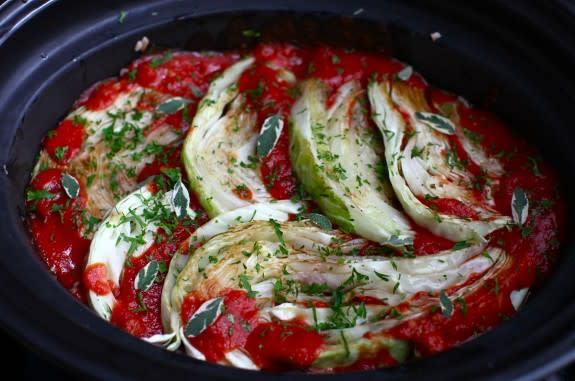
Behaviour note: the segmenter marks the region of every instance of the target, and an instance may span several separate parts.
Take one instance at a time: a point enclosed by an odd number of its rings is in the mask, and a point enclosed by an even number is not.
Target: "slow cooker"
[[[575,215],[571,178],[575,177],[573,109],[575,102],[575,84],[572,73],[575,63],[575,6],[567,1],[512,2],[488,0],[482,2],[385,0],[244,1],[104,0],[91,2],[35,0],[25,1],[9,0],[0,5],[0,241],[0,324],[3,330],[37,352],[52,359],[79,374],[105,380],[153,380],[203,378],[228,380],[253,379],[297,379],[458,380],[537,380],[575,360],[575,236],[570,234],[574,222],[569,219],[561,260],[549,279],[514,318],[476,339],[444,353],[401,366],[361,373],[326,375],[258,373],[200,362],[146,343],[106,323],[72,297],[52,277],[32,246],[25,220],[25,189],[43,137],[61,119],[81,92],[95,82],[118,74],[119,69],[138,56],[132,47],[144,35],[157,47],[197,50],[217,50],[242,47],[254,43],[240,33],[248,28],[262,31],[262,39],[380,50],[411,64],[435,85],[458,93],[501,116],[515,132],[526,137],[561,174],[569,216]]]

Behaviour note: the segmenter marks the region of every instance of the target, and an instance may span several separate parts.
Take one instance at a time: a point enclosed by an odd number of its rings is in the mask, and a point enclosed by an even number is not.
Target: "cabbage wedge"
[[[217,235],[226,231],[236,225],[252,221],[265,220],[273,219],[279,221],[285,221],[289,220],[290,216],[299,213],[304,206],[300,203],[284,200],[250,205],[222,214],[198,228],[178,249],[174,254],[170,263],[169,269],[164,282],[162,293],[162,304],[161,306],[163,327],[166,334],[179,332],[181,325],[179,313],[173,308],[171,297],[178,276],[182,271],[191,257],[190,248],[199,245]],[[176,340],[180,341],[179,335]]]
[[[192,124],[193,128],[189,132],[186,138],[182,154],[184,164],[193,189],[202,205],[211,218],[232,210],[255,203],[272,201],[273,197],[267,191],[260,172],[256,151],[259,132],[256,111],[247,106],[246,95],[239,92],[237,82],[243,72],[249,69],[254,62],[254,58],[246,58],[231,66],[212,82],[204,98],[200,103]]]
[[[437,109],[456,126],[455,133],[463,148],[471,161],[484,170],[486,175],[490,177],[491,183],[495,181],[504,174],[504,169],[502,164],[498,158],[488,155],[479,143],[483,137],[475,135],[470,131],[462,128],[460,123],[461,117],[459,107],[469,108],[470,106],[464,98],[459,97],[457,100],[439,103],[435,102],[432,105]],[[484,195],[487,202],[493,203],[490,192],[491,188],[491,184],[487,184]]]
[[[472,239],[481,241],[489,233],[512,223],[510,218],[499,213],[489,206],[489,200],[482,202],[478,201],[473,191],[473,175],[459,161],[456,151],[447,136],[455,134],[459,136],[460,127],[441,115],[432,113],[422,90],[415,89],[400,81],[370,82],[368,92],[373,114],[373,119],[381,131],[385,146],[385,155],[389,170],[389,177],[394,190],[406,213],[417,223],[437,235],[456,241],[460,241]],[[455,199],[471,207],[477,215],[477,219],[473,219],[438,213],[420,200],[428,197],[435,199]],[[407,122],[402,114],[406,115]],[[497,172],[497,168],[491,170]]]
[[[109,106],[101,110],[93,111],[82,105],[75,109],[65,118],[84,129],[86,136],[80,152],[69,161],[67,171],[85,185],[87,198],[86,209],[93,216],[100,219],[121,199],[138,188],[137,174],[154,160],[164,147],[174,147],[182,143],[183,138],[181,133],[165,123],[151,127],[154,123],[155,112],[139,108],[139,104],[144,98],[171,99],[168,95],[134,85],[128,90],[123,90]],[[34,176],[41,168],[59,167],[44,148],[41,152],[34,172]]]
[[[259,309],[260,322],[298,320],[306,323],[324,334],[324,347],[312,367],[316,369],[350,365],[366,352],[375,353],[385,347],[399,363],[411,356],[411,343],[386,336],[386,331],[403,321],[421,316],[440,304],[440,295],[453,299],[465,296],[480,287],[484,279],[493,276],[511,262],[502,250],[477,243],[458,250],[451,250],[424,257],[409,258],[353,255],[356,250],[366,244],[366,240],[354,238],[335,230],[323,230],[305,221],[280,222],[270,220],[244,223],[215,236],[196,249],[177,278],[171,296],[171,305],[179,317],[184,298],[191,292],[202,300],[213,301],[228,289],[243,289],[252,294]],[[329,307],[311,307],[312,302],[321,302]],[[180,328],[181,338],[187,346],[191,346]],[[192,347],[187,353],[195,353],[194,357],[202,358]],[[248,352],[241,351],[242,355],[250,357]],[[444,294],[446,289],[450,289],[450,295]],[[382,303],[370,302],[375,298]]]
[[[97,293],[92,290],[88,290],[88,301],[96,313],[105,320],[110,321],[113,309],[117,301],[112,289],[120,289],[120,283],[125,266],[128,266],[132,259],[142,256],[157,240],[157,232],[159,227],[164,221],[162,216],[171,215],[175,218],[177,207],[173,201],[178,185],[172,190],[165,193],[161,192],[153,192],[151,185],[147,184],[124,198],[110,211],[95,233],[91,244],[86,266],[86,272],[93,266],[103,266],[105,270],[105,282],[111,285],[109,292],[105,293]],[[172,332],[165,334],[158,334],[142,339],[146,341],[164,346],[167,350],[175,350],[180,346],[179,338]],[[194,212],[189,210],[185,211],[191,218],[195,217]],[[189,195],[185,201],[189,202]]]
[[[378,153],[379,140],[367,126],[368,122],[360,99],[363,93],[359,83],[355,81],[348,82],[339,88],[332,106],[326,107],[327,91],[319,80],[311,80],[304,84],[302,96],[292,109],[292,123],[290,127],[290,136],[292,143],[290,154],[295,172],[305,188],[327,216],[343,230],[356,233],[371,240],[395,246],[412,245],[414,234],[406,217],[393,206],[393,194],[384,175],[378,172],[384,165],[382,158]]]

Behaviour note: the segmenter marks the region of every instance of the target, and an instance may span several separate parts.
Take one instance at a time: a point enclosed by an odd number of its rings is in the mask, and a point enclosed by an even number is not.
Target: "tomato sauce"
[[[250,354],[256,365],[264,369],[276,371],[289,370],[295,368],[304,369],[312,365],[319,355],[324,344],[324,337],[311,327],[306,326],[305,322],[293,321],[287,322],[272,322],[259,324],[255,330],[249,335],[246,345],[246,349]]]
[[[418,198],[422,203],[431,208],[435,211],[440,214],[455,216],[459,217],[472,219],[474,220],[478,219],[478,215],[476,211],[471,207],[456,199],[449,199],[445,198],[439,199],[426,199],[423,197]]]
[[[343,372],[362,371],[366,371],[375,369],[383,367],[387,367],[392,366],[397,364],[397,362],[393,357],[388,349],[384,347],[382,348],[374,354],[370,354],[360,353],[359,359],[352,364],[347,366],[333,368],[333,372]]]
[[[288,199],[293,196],[296,189],[296,185],[289,157],[288,121],[291,107],[295,101],[297,95],[296,80],[301,79],[305,68],[305,58],[307,50],[296,48],[290,45],[276,44],[262,44],[253,52],[257,63],[242,75],[239,81],[239,90],[247,96],[248,104],[257,111],[257,126],[262,126],[266,119],[274,115],[280,115],[284,123],[278,142],[269,154],[260,159],[262,176],[267,189],[275,199]]]
[[[99,296],[103,296],[108,294],[112,292],[117,292],[112,281],[108,279],[108,269],[105,263],[94,263],[85,267],[83,275],[83,281],[85,286],[87,290],[92,291]]]
[[[186,179],[186,172],[183,170],[181,160],[181,147],[164,147],[162,153],[156,156],[154,161],[143,168],[138,175],[137,180],[138,182],[142,182],[148,178],[165,173],[171,169],[177,169],[182,176]]]
[[[248,297],[246,292],[242,290],[229,290],[222,294],[224,306],[224,312],[204,331],[197,336],[188,339],[191,344],[203,353],[208,361],[215,362],[224,358],[225,353],[245,346],[251,332],[256,332],[258,328],[258,317],[259,311],[255,303],[255,299]],[[192,292],[186,296],[183,302],[181,314],[183,322],[188,322],[195,312],[205,301]]]
[[[162,285],[172,254],[189,234],[186,230],[181,228],[176,230],[170,241],[152,245],[146,252],[137,257],[132,257],[129,265],[124,267],[117,298],[112,312],[111,323],[138,337],[148,337],[162,333],[161,314],[161,297]],[[148,290],[142,292],[134,289],[134,281],[139,271],[152,260],[156,260],[160,265],[160,272],[154,283]]]
[[[209,53],[205,54],[194,52],[179,52],[165,51],[167,52],[148,55],[136,60],[125,69],[121,78],[137,84],[145,88],[153,89],[165,94],[186,98],[197,101],[202,98],[207,89],[212,78],[240,58],[237,53]]]
[[[347,50],[339,48],[325,47],[326,46],[315,49],[308,65],[308,75],[312,77],[316,77],[320,79],[333,91],[345,83],[351,80],[355,80],[359,81],[362,87],[366,88],[369,79],[376,77],[379,79],[392,76],[402,71],[406,67],[401,62],[391,59],[380,54]],[[417,73],[413,73],[407,81],[408,84],[417,88],[425,87],[425,82]]]
[[[424,92],[435,113],[449,110],[455,114],[465,132],[491,156],[497,157],[504,169],[504,174],[496,180],[491,179],[470,159],[456,135],[448,138],[464,168],[477,178],[476,200],[483,205],[488,205],[482,190],[488,183],[492,185],[493,208],[503,215],[512,216],[511,199],[516,188],[523,188],[529,200],[529,214],[524,224],[498,230],[488,235],[489,245],[503,248],[509,257],[509,264],[493,278],[480,279],[481,285],[477,290],[453,302],[453,315],[446,317],[437,305],[416,319],[401,321],[385,334],[413,343],[418,356],[427,356],[449,349],[498,325],[516,313],[509,296],[512,291],[528,287],[535,288],[548,276],[556,261],[562,239],[566,208],[557,188],[558,177],[526,142],[513,135],[502,122],[489,112],[476,109],[452,94],[431,87],[414,71],[403,82]],[[29,226],[38,252],[62,285],[85,303],[87,289],[101,295],[112,292],[117,301],[110,322],[140,338],[162,333],[160,306],[163,278],[173,253],[195,228],[208,220],[196,200],[192,198],[191,207],[201,214],[191,226],[180,225],[169,235],[159,232],[161,239],[124,268],[120,284],[116,286],[106,280],[106,268],[97,263],[83,269],[90,242],[87,234],[86,185],[80,181],[79,195],[71,199],[62,187],[62,176],[84,147],[87,134],[82,118],[64,119],[44,140],[44,149],[55,164],[38,172],[28,190]],[[310,48],[278,43],[260,43],[251,51],[256,63],[239,78],[239,91],[246,97],[247,107],[257,112],[257,130],[270,116],[279,115],[285,123],[278,142],[268,155],[259,159],[262,180],[274,199],[288,199],[296,194],[298,184],[291,167],[288,130],[291,108],[299,95],[299,83],[313,77],[321,80],[329,92],[327,107],[333,103],[337,89],[347,81],[357,80],[364,90],[371,79],[395,78],[409,69],[405,64],[377,53],[369,53],[322,46]],[[212,79],[241,57],[235,52],[206,54],[168,51],[141,57],[122,71],[120,78],[102,81],[83,94],[74,107],[82,106],[92,111],[101,111],[112,105],[121,93],[140,87],[148,90],[135,109],[154,111],[162,101],[175,97],[186,97],[187,105],[173,114],[157,113],[144,135],[165,124],[184,135],[189,129],[199,101],[206,92]],[[267,370],[280,371],[308,367],[316,361],[324,346],[324,336],[301,321],[261,322],[255,301],[243,290],[227,290],[220,295],[224,299],[225,311],[204,332],[187,340],[212,362],[223,361],[226,353],[237,348],[247,351],[256,365]],[[135,176],[139,182],[153,176],[172,179],[178,169],[185,182],[181,161],[181,146],[166,147]],[[411,222],[414,231],[413,256],[429,255],[453,248],[456,243],[433,234]],[[420,201],[439,213],[477,220],[477,212],[461,200],[420,197]],[[333,371],[367,370],[396,363],[386,348],[375,353],[362,355],[354,364]],[[134,278],[152,259],[161,263],[160,275],[146,292],[134,289]],[[205,301],[193,292],[185,297],[181,312],[182,322],[186,322]],[[360,250],[359,255],[390,255],[378,245],[368,244]],[[383,300],[352,294],[354,303],[383,305]],[[251,193],[240,188],[233,190],[241,199],[251,200]],[[440,296],[421,292],[411,302]],[[330,307],[325,301],[311,301],[317,309]],[[395,307],[400,312],[408,310],[409,300]],[[369,120],[366,128],[376,128]],[[450,296],[456,289],[446,289]]]
[[[425,229],[416,225],[413,222],[412,227],[415,231],[414,246],[414,253],[419,256],[436,254],[441,251],[447,250],[452,248],[455,243],[443,237],[437,236]]]
[[[125,80],[108,79],[98,83],[82,95],[76,104],[75,107],[85,106],[88,110],[97,111],[105,109],[113,104],[121,92],[130,91],[134,86]]]
[[[516,313],[509,296],[512,291],[528,287],[535,287],[547,277],[557,258],[560,243],[563,239],[566,204],[559,196],[556,186],[558,179],[556,174],[545,164],[532,158],[534,153],[525,142],[512,137],[500,121],[489,114],[469,108],[457,100],[438,92],[432,95],[438,99],[456,103],[462,115],[462,125],[486,137],[482,141],[483,148],[492,153],[504,152],[500,156],[504,164],[506,173],[501,179],[498,189],[494,195],[497,210],[504,215],[511,215],[511,201],[514,190],[520,187],[526,191],[530,204],[530,211],[527,220],[521,228],[516,226],[509,229],[501,229],[491,234],[489,238],[497,247],[501,247],[511,258],[511,263],[493,279],[485,279],[481,288],[464,299],[464,309],[461,303],[455,302],[453,317],[444,317],[440,311],[433,312],[423,318],[407,321],[393,328],[389,333],[394,337],[412,341],[422,356],[432,355],[453,347],[506,321]]]
[[[52,159],[63,165],[68,162],[79,153],[83,144],[86,134],[83,124],[69,119],[65,119],[59,124],[57,128],[48,135],[44,142],[44,147]]]
[[[41,256],[63,286],[70,290],[79,300],[86,302],[86,284],[90,284],[90,279],[82,279],[83,268],[90,245],[90,239],[83,237],[93,233],[95,221],[85,209],[85,184],[80,184],[80,196],[71,201],[62,189],[61,180],[62,174],[67,171],[68,164],[81,152],[88,134],[84,125],[85,120],[80,116],[70,119],[65,119],[45,138],[43,146],[49,156],[56,163],[56,167],[40,171],[31,183],[28,191],[46,190],[52,194],[28,201],[30,212],[29,225],[34,242]],[[191,98],[186,109],[155,119],[154,125],[166,124],[183,133],[189,128],[189,116],[194,114],[198,100],[208,87],[210,79],[240,57],[234,53],[204,55],[197,53],[175,53],[170,57],[159,55],[147,56],[133,62],[119,79],[108,79],[96,84],[81,95],[74,108],[84,107],[91,111],[101,111],[111,106],[120,94],[134,89],[136,85],[163,92],[165,96],[182,96]],[[167,148],[150,164],[137,174],[138,181],[142,181],[151,176],[158,175],[177,166],[186,178],[181,168],[180,148]],[[161,99],[149,91],[150,97],[143,96],[136,110],[154,110]],[[143,133],[148,134],[153,126]]]
[[[30,185],[27,192],[28,208],[36,212],[30,215],[29,223],[33,238],[40,255],[61,284],[68,289],[78,298],[82,301],[86,300],[84,288],[81,281],[85,254],[89,247],[91,241],[83,237],[80,229],[82,222],[82,212],[85,200],[81,189],[77,198],[71,200],[66,194],[61,183],[64,172],[59,169],[47,169],[39,172]]]

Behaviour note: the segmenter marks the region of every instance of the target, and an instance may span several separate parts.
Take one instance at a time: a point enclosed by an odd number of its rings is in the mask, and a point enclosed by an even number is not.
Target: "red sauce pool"
[[[82,213],[84,202],[83,192],[81,189],[78,198],[71,199],[67,196],[61,184],[64,171],[54,168],[40,171],[31,183],[27,193],[28,208],[34,211],[29,218],[29,223],[33,238],[39,253],[49,268],[56,276],[59,282],[73,293],[81,301],[86,301],[85,290],[81,283],[84,258],[88,250],[91,241],[82,236],[80,229],[82,225]]]
[[[266,370],[281,371],[289,370],[295,368],[304,369],[312,365],[319,355],[323,346],[324,340],[323,335],[306,325],[305,322],[301,322],[297,321],[263,323],[258,325],[256,329],[249,335],[246,345],[246,349],[250,354],[256,365]]]
[[[152,245],[148,250],[138,257],[132,257],[130,266],[125,266],[116,298],[116,303],[112,311],[111,323],[138,337],[148,337],[163,333],[161,317],[161,300],[162,284],[172,256],[180,245],[189,235],[193,229],[178,227],[168,241],[165,237],[161,243]],[[158,281],[153,283],[151,287],[144,292],[139,291],[134,288],[134,281],[139,271],[152,260],[157,261],[160,265],[161,270],[158,276]]]
[[[44,142],[44,147],[54,161],[55,160],[60,163],[66,163],[80,152],[83,143],[86,136],[83,124],[79,122],[75,122],[66,118],[59,124],[57,128],[50,133]]]
[[[88,290],[92,291],[98,295],[102,296],[106,295],[111,292],[118,292],[114,288],[113,282],[108,279],[108,269],[105,263],[94,263],[85,267],[83,275],[83,281],[85,286]]]

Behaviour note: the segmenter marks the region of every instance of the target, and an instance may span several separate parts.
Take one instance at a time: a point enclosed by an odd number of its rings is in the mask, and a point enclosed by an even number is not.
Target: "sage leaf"
[[[317,213],[310,213],[304,216],[310,220],[310,221],[320,228],[326,230],[328,230],[332,228],[332,224],[331,222],[325,215]]]
[[[415,118],[429,127],[434,129],[439,132],[448,135],[455,135],[455,126],[452,121],[447,118],[435,113],[425,112],[415,112]]]
[[[449,298],[444,290],[443,289],[440,293],[440,298],[439,296],[441,311],[442,309],[442,314],[446,317],[451,317],[453,313],[453,304],[451,300]]]
[[[192,84],[189,87],[191,92],[196,98],[200,98],[204,96],[204,92],[198,87]]]
[[[406,81],[410,78],[413,73],[413,69],[411,66],[407,66],[404,68],[396,74],[398,79],[403,80],[401,81]]]
[[[134,281],[134,286],[136,290],[147,291],[152,285],[156,278],[159,271],[159,266],[158,261],[152,260],[144,267],[139,271]]]
[[[222,311],[223,301],[223,297],[217,297],[203,303],[191,317],[185,327],[185,335],[188,337],[195,337],[202,333],[207,328],[218,318]]]
[[[400,237],[396,235],[392,235],[386,242],[388,244],[392,246],[399,246],[412,245],[414,240],[410,237],[400,238]]]
[[[63,173],[61,179],[61,184],[69,198],[73,199],[74,198],[78,197],[79,193],[80,187],[78,180],[72,176],[67,173]]]
[[[511,201],[512,211],[512,216],[515,223],[521,227],[526,221],[528,216],[529,205],[529,201],[523,189],[519,187],[514,190]]]
[[[172,206],[176,215],[179,219],[183,219],[189,215],[192,218],[196,217],[189,207],[190,199],[189,192],[186,187],[180,178],[176,183],[172,192],[171,201]]]
[[[190,103],[190,100],[180,97],[176,97],[166,100],[156,107],[156,112],[159,113],[169,114],[173,114],[182,109],[188,104]]]
[[[278,142],[280,135],[283,129],[284,123],[283,119],[278,115],[276,114],[265,119],[261,129],[259,137],[258,137],[256,150],[258,157],[262,158],[267,156],[272,150]]]

